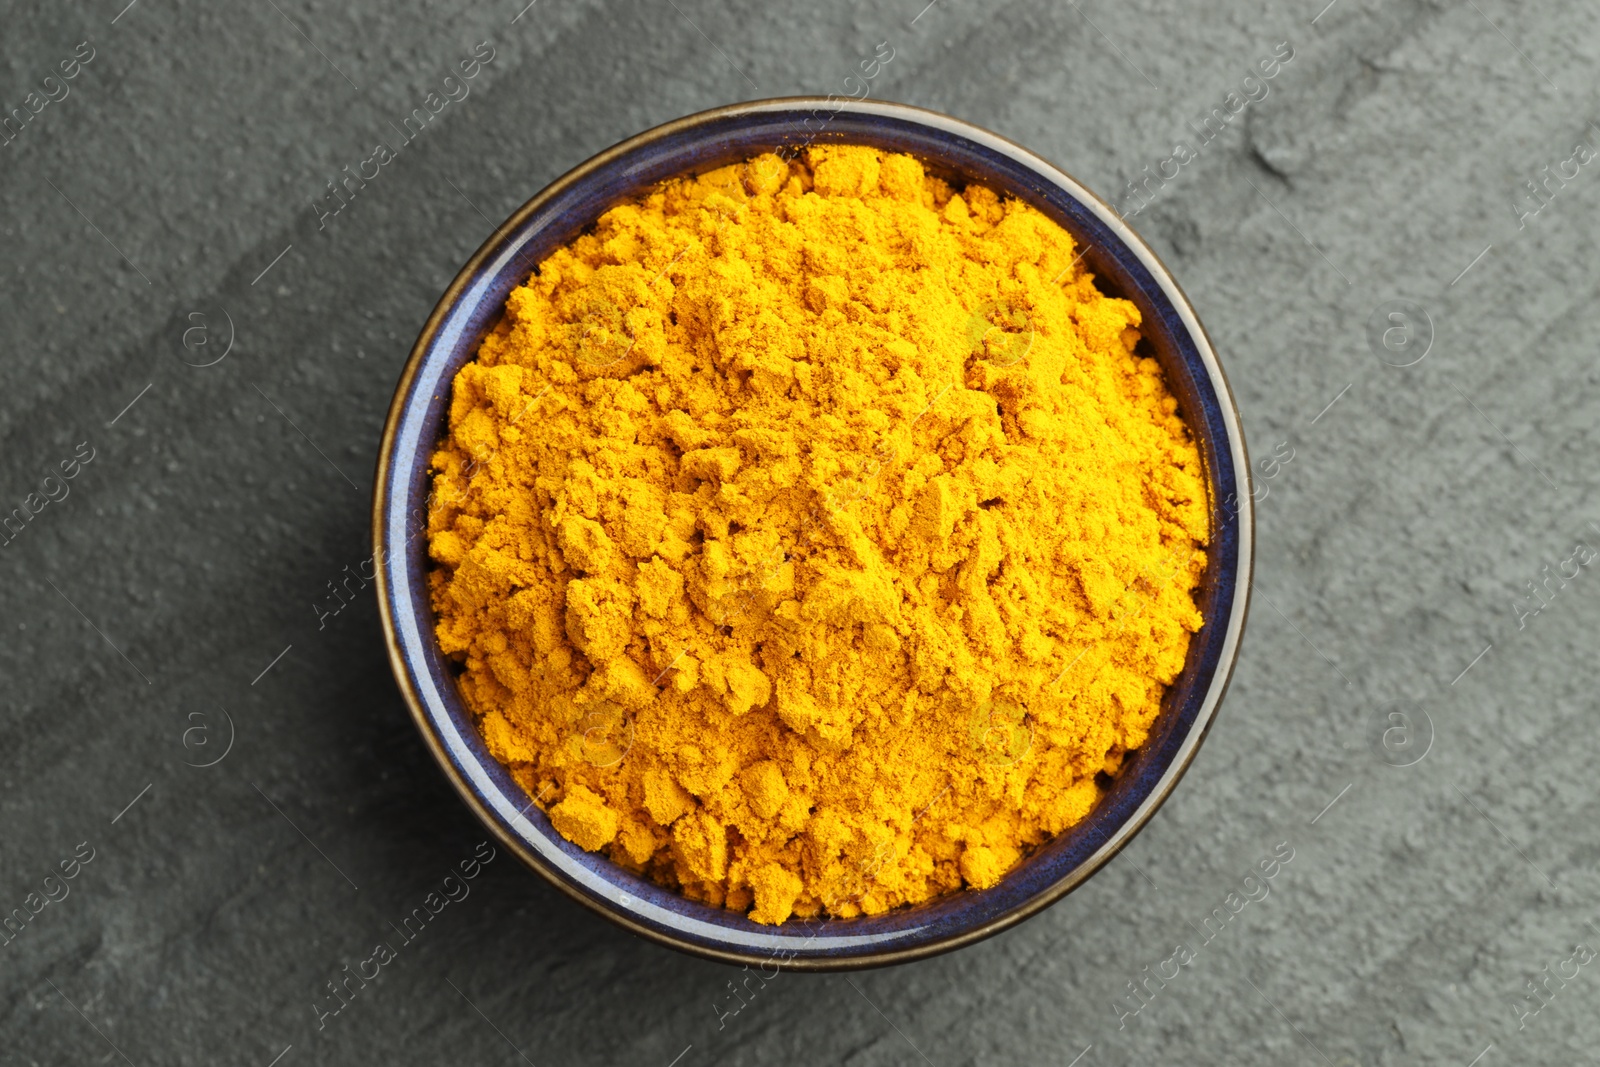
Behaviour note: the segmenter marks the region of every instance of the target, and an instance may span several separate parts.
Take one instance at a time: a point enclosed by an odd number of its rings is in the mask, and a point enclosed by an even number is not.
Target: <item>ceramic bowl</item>
[[[382,623],[398,685],[429,748],[464,801],[511,852],[573,899],[633,932],[680,950],[733,963],[816,970],[872,966],[912,960],[978,941],[1034,915],[1076,887],[1111,859],[1154,814],[1193,759],[1227,687],[1245,620],[1252,562],[1252,524],[1247,456],[1239,420],[1221,367],[1191,305],[1156,256],[1111,207],[1055,166],[1002,137],[945,115],[891,103],[792,98],[735,105],[704,112],[641,133],[579,165],[529,200],[468,261],[436,305],[404,367],[383,432],[373,502],[373,532]],[[767,152],[798,149],[808,141],[870,145],[918,156],[934,174],[979,182],[1034,205],[1073,234],[1102,290],[1133,301],[1143,313],[1143,335],[1199,444],[1211,495],[1211,544],[1198,602],[1206,620],[1143,748],[1132,754],[1092,814],[1042,847],[996,886],[877,916],[759,925],[736,913],[687,900],[563,839],[483,744],[457,691],[454,670],[438,648],[426,586],[425,510],[431,453],[445,429],[451,381],[501,313],[507,297],[549,253],[587,229],[605,210],[670,177],[700,172]]]

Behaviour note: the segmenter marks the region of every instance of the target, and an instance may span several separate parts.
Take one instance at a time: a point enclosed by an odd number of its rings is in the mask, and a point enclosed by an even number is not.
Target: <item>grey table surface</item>
[[[0,513],[62,491],[0,546],[0,910],[40,907],[0,949],[0,1060],[6,1064],[109,1063],[859,1064],[1569,1064],[1600,1062],[1600,840],[1594,695],[1600,505],[1596,498],[1598,166],[1578,146],[1599,146],[1600,8],[1561,0],[1271,0],[1261,3],[878,0],[863,4],[481,2],[68,0],[3,6],[0,106],[31,109],[0,149]],[[1259,543],[1253,617],[1222,715],[1178,791],[1126,851],[1069,898],[1000,937],[932,961],[852,975],[781,975],[729,1011],[731,970],[642,942],[579,908],[504,855],[337,1015],[318,1016],[328,988],[485,837],[422,748],[391,680],[370,595],[327,617],[328,585],[369,555],[367,509],[376,442],[402,359],[440,292],[493,226],[547,182],[607,145],[664,120],[742,98],[837,92],[881,41],[895,49],[871,94],[953,113],[1033,147],[1126,210],[1190,293],[1228,369],[1257,462]],[[320,217],[330,180],[360,161],[482,41],[494,58],[337,217]],[[1199,929],[1275,848],[1294,851],[1269,892],[1204,940]],[[1183,942],[1196,950],[1176,979],[1148,981]],[[1277,49],[1293,55],[1264,87],[1245,76]],[[1206,142],[1196,131],[1215,107],[1230,119]],[[46,477],[80,456],[70,483]]]

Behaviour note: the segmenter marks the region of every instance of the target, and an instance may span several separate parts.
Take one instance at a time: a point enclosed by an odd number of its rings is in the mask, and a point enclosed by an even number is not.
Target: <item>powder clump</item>
[[[1128,752],[1141,746],[1202,622],[1192,594],[1206,563],[1207,501],[1199,456],[1154,360],[1140,355],[1137,307],[1099,292],[1070,236],[1036,209],[977,185],[953,189],[908,156],[834,145],[788,160],[770,155],[666,185],[604,214],[595,227],[543,261],[453,383],[447,436],[436,451],[428,524],[437,633],[485,741],[568,839],[699,900],[746,912],[757,922],[871,913],[996,883],[1034,848],[1086,816]]]

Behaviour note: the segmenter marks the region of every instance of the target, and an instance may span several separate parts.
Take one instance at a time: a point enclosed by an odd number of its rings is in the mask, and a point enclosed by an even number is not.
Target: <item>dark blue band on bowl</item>
[[[1226,688],[1243,627],[1252,561],[1252,522],[1245,445],[1225,378],[1191,306],[1156,257],[1112,210],[1062,172],[1004,139],[945,116],[889,103],[848,103],[836,111],[821,100],[801,99],[739,105],[697,115],[647,132],[594,158],[541,192],[494,234],[455,280],[423,330],[400,380],[381,447],[373,510],[380,606],[396,677],[428,744],[469,804],[511,850],[566,892],[630,929],[680,949],[731,961],[811,968],[869,966],[926,956],[990,935],[1050,904],[1098,869],[1148,820],[1191,760]],[[507,297],[548,254],[589,227],[606,209],[669,177],[698,172],[770,151],[797,149],[809,141],[865,144],[914,155],[947,178],[981,183],[1034,205],[1073,233],[1103,290],[1135,302],[1144,317],[1143,335],[1200,447],[1211,497],[1212,537],[1198,600],[1205,621],[1149,735],[1087,818],[1042,847],[993,889],[957,893],[926,905],[876,916],[761,926],[738,914],[687,900],[563,839],[484,745],[457,692],[454,670],[438,649],[427,591],[426,515],[430,457],[445,428],[451,380],[499,317]]]

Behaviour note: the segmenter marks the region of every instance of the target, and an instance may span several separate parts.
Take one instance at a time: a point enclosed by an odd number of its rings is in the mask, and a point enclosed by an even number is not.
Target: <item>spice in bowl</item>
[[[1205,568],[1208,515],[1201,459],[1154,359],[1140,355],[1138,308],[1099,290],[1070,234],[1033,207],[979,185],[955,186],[925,172],[917,158],[854,146],[813,146],[791,160],[769,155],[663,185],[604,214],[593,228],[544,260],[454,380],[446,436],[435,452],[428,524],[437,635],[486,744],[569,841],[703,902],[747,913],[756,923],[877,913],[995,884],[1033,850],[1087,815],[1128,753],[1142,745],[1203,621],[1192,595]]]

